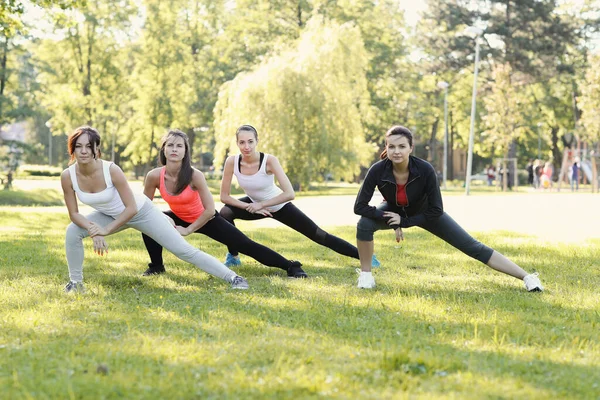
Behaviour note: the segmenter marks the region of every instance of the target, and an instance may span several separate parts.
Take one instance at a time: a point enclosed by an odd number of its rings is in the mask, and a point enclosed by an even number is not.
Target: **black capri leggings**
[[[420,227],[428,231],[469,256],[486,264],[487,264],[494,250],[483,244],[472,237],[445,212],[435,221],[428,221]],[[361,217],[357,224],[357,239],[361,241],[373,241],[373,233],[378,230],[387,229],[392,229],[384,220],[376,220],[369,218]],[[380,204],[377,208],[383,211],[391,211],[387,203],[385,202]]]
[[[238,248],[240,252],[251,257],[262,264],[271,267],[279,268],[287,271],[291,265],[291,261],[285,258],[276,252],[266,247],[251,240],[232,224],[227,221],[216,211],[214,218],[209,221],[202,227],[194,232],[203,234],[225,245],[230,246],[234,245]],[[163,265],[162,246],[147,235],[143,234],[143,240],[153,265],[158,266]],[[191,224],[182,220],[172,211],[163,212],[173,219],[176,225],[187,227]]]
[[[328,233],[320,228],[307,216],[290,202],[276,212],[271,212],[273,218],[307,237],[313,241],[319,244],[329,248],[338,253],[352,258],[359,259],[357,248],[344,240]],[[253,214],[243,209],[226,205],[220,211],[221,216],[234,225],[234,219],[251,220],[255,220],[267,218],[260,214]],[[235,256],[238,252],[242,252],[236,242],[234,245],[228,245],[228,249],[229,253]],[[248,196],[238,199],[246,203],[252,203],[252,201]]]

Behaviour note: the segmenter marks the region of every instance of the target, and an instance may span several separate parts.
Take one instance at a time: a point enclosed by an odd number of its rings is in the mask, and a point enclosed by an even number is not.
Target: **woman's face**
[[[254,132],[243,130],[238,133],[237,142],[238,147],[242,155],[246,156],[250,155],[254,153],[257,145],[257,141]]]
[[[400,164],[406,162],[408,162],[409,156],[412,152],[413,149],[410,145],[408,140],[405,136],[397,135],[393,135],[388,137],[386,143],[387,157],[395,164]]]
[[[74,153],[77,163],[82,164],[89,163],[95,161],[95,156],[93,155],[98,153],[94,143],[90,143],[90,139],[89,135],[84,133],[80,135],[76,141],[75,146]]]
[[[186,152],[185,141],[182,137],[176,136],[169,136],[165,142],[164,153],[167,161],[178,162],[182,161],[185,156]]]

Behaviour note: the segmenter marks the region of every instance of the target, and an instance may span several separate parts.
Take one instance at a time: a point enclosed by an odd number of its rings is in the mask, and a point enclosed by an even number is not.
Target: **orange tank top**
[[[189,223],[196,221],[205,210],[198,192],[193,190],[189,184],[179,195],[173,195],[168,192],[164,180],[166,169],[164,166],[160,173],[160,180],[159,191],[162,197],[168,204],[171,210],[182,220]]]

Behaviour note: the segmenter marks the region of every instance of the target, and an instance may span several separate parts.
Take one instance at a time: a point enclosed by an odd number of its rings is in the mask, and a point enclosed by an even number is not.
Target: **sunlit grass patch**
[[[242,292],[165,252],[166,275],[141,277],[149,261],[139,232],[129,229],[108,238],[110,253],[103,258],[92,254],[90,240],[85,241],[84,275],[88,293],[67,295],[61,291],[69,277],[64,256],[64,232],[69,220],[62,208],[55,212],[0,212],[4,229],[0,230],[0,382],[3,398],[374,398],[594,398],[598,396],[600,301],[598,296],[600,241],[594,240],[573,245],[547,242],[513,232],[472,233],[528,270],[538,270],[547,291],[540,294],[526,293],[522,282],[491,270],[417,227],[405,230],[406,240],[397,245],[391,232],[377,232],[375,249],[383,267],[374,271],[377,289],[367,291],[356,288],[358,262],[325,249],[286,227],[265,229],[244,221],[237,225],[251,237],[291,259],[301,260],[310,277],[306,280],[289,280],[283,270],[265,267],[245,255],[237,272],[248,279],[251,289]],[[187,241],[222,260],[227,248],[202,235],[190,235]],[[329,232],[354,243],[354,227],[328,228]]]

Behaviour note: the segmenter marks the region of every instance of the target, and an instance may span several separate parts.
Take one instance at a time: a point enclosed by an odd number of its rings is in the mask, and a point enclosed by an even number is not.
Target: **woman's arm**
[[[205,211],[200,215],[198,219],[191,224],[186,229],[180,226],[176,226],[177,230],[181,233],[182,236],[186,236],[196,231],[204,226],[209,221],[215,217],[215,206],[213,198],[211,194],[204,176],[201,171],[194,169],[192,179],[192,186],[199,194]]]
[[[156,168],[147,173],[144,182],[144,195],[151,200],[153,200],[156,190],[159,189],[160,179],[160,174],[161,168]]]
[[[90,228],[91,222],[84,217],[81,213],[79,213],[76,195],[71,182],[70,171],[66,168],[61,175],[61,184],[63,192],[65,202],[69,215],[70,220],[78,226],[86,230]]]
[[[243,202],[231,196],[231,185],[234,167],[235,156],[231,156],[227,158],[225,163],[221,185],[220,192],[220,201],[225,204],[238,208],[243,209],[247,209],[248,203]]]
[[[257,207],[263,208],[280,204],[294,200],[295,194],[291,183],[277,158],[273,156],[269,156],[267,159],[267,173],[274,173],[282,193],[272,198],[256,204]]]
[[[380,172],[381,164],[376,163],[369,169],[363,182],[359,190],[354,207],[354,213],[358,215],[373,219],[380,220],[386,219],[384,212],[374,207],[369,205],[375,189]]]
[[[106,236],[116,231],[120,227],[126,223],[137,214],[137,205],[130,187],[122,170],[115,164],[111,164],[109,170],[113,184],[115,187],[125,207],[122,213],[118,216],[110,223],[104,227],[101,227],[91,222],[91,226],[88,230],[91,236]]]

